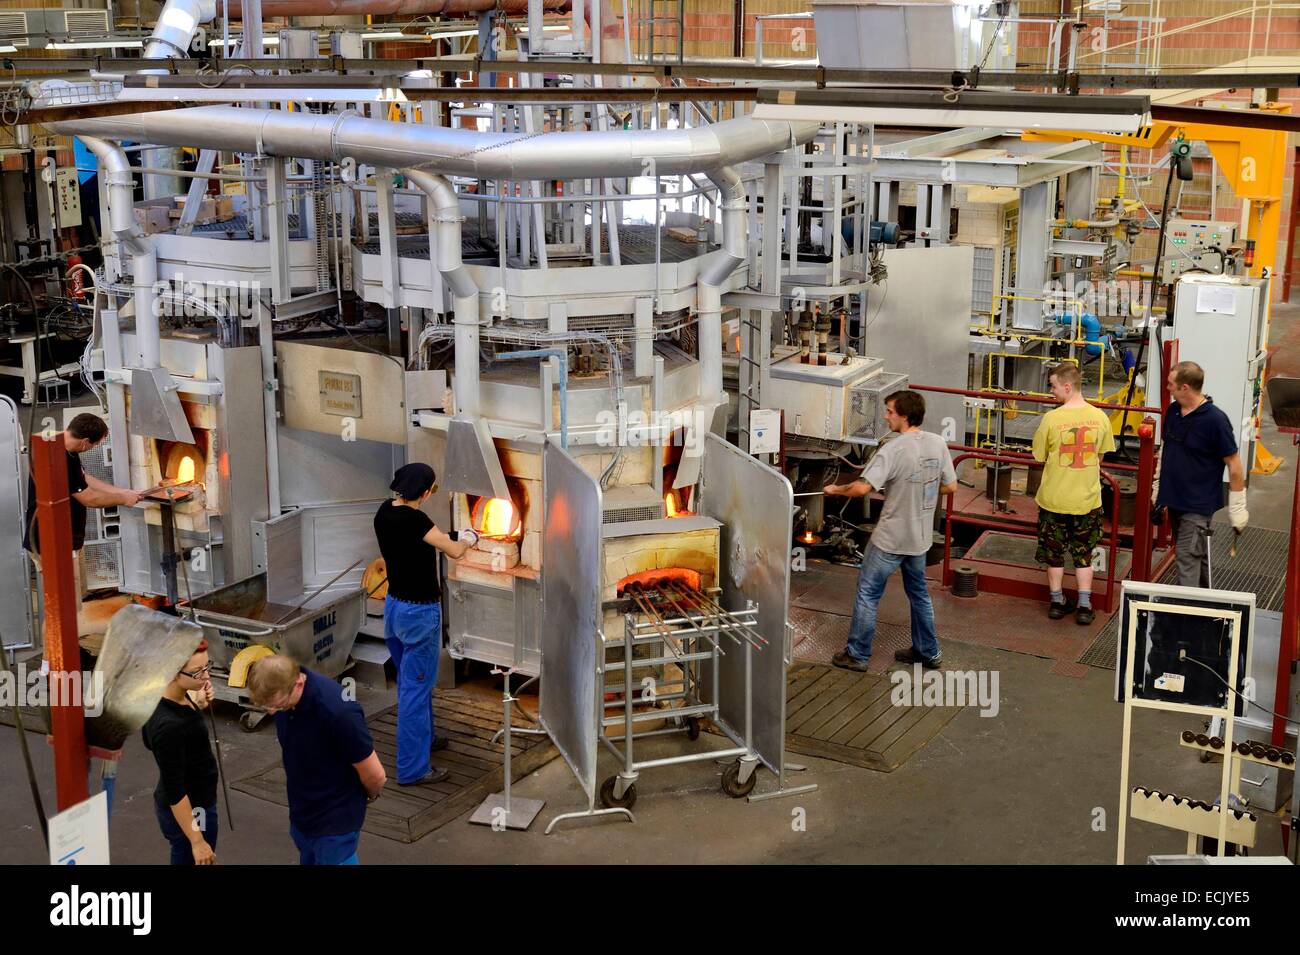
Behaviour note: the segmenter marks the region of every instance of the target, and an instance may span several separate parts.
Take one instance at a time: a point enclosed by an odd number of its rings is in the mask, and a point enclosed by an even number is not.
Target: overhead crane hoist
[[[1133,149],[1159,150],[1180,139],[1204,142],[1244,208],[1239,240],[1246,250],[1244,261],[1252,278],[1274,276],[1277,262],[1288,134],[1280,121],[1274,129],[1253,124],[1268,113],[1280,118],[1290,113],[1291,104],[1268,102],[1246,111],[1197,110],[1201,113],[1223,112],[1224,122],[1157,120],[1133,134],[1049,131],[1023,131],[1024,140],[1068,141],[1083,139]],[[1282,460],[1257,440],[1253,474],[1271,474],[1280,467]],[[1235,113],[1250,115],[1253,125],[1241,125]],[[1258,437],[1260,422],[1258,404],[1254,422]],[[1121,191],[1118,196],[1121,212],[1125,205]],[[1262,376],[1256,394],[1263,394]],[[1267,347],[1267,321],[1264,343]]]

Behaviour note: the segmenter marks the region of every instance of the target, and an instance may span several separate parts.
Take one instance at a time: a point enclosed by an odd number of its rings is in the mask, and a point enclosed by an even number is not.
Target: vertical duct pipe
[[[216,0],[166,0],[142,56],[146,60],[161,60],[171,58],[187,58],[192,40],[200,25],[213,20],[217,14]],[[181,192],[181,183],[176,177],[144,176],[146,198],[157,198]],[[179,164],[180,152],[175,148],[160,148],[144,152],[145,164],[154,168],[174,168]],[[139,70],[145,74],[165,74],[169,71],[164,68]],[[228,51],[223,50],[223,56],[228,55]]]
[[[435,267],[443,278],[453,299],[455,333],[455,371],[454,390],[457,414],[473,418],[479,415],[479,338],[480,318],[477,286],[462,261],[461,230],[462,216],[458,198],[453,186],[445,177],[420,170],[407,168],[401,171],[407,179],[429,197],[436,238]]]
[[[721,285],[747,257],[746,213],[748,204],[744,184],[734,168],[725,166],[707,172],[708,177],[719,189],[723,251],[700,270],[697,280],[697,325],[700,371],[700,400],[715,405],[726,400],[723,390],[721,338]]]
[[[160,366],[160,328],[155,306],[156,295],[157,263],[154,245],[144,234],[134,217],[134,183],[132,170],[127,157],[120,145],[95,137],[79,136],[81,140],[98,159],[109,194],[109,218],[113,234],[132,255],[133,295],[135,310],[136,336],[142,367],[155,368]]]

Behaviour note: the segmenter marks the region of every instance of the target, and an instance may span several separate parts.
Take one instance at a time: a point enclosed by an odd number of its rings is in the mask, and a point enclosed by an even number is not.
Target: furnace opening
[[[188,444],[160,440],[156,440],[157,460],[159,468],[159,483],[165,485],[197,484],[204,487],[207,468],[207,447],[206,432],[195,430],[196,444]]]
[[[471,525],[481,537],[504,541],[518,541],[523,535],[523,509],[526,503],[523,499],[523,489],[509,481],[510,498],[490,498],[485,496],[475,499],[471,508]]]

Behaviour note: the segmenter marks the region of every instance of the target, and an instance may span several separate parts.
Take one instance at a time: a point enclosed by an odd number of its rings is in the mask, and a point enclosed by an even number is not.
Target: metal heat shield
[[[602,504],[600,486],[558,445],[547,441],[543,449],[544,521],[542,543],[542,655],[544,674],[540,691],[540,721],[594,805],[596,780],[597,724],[601,710],[597,672],[602,570]]]
[[[446,490],[496,498],[510,498],[509,492],[496,448],[490,435],[486,421],[456,417],[449,421],[442,487]]]
[[[132,432],[136,435],[193,445],[194,437],[170,372],[162,368],[137,368],[131,370],[131,390],[130,423]]]
[[[790,580],[790,546],[793,512],[793,488],[782,474],[714,434],[707,435],[703,459],[700,512],[721,522],[720,601],[727,610],[740,611],[752,600],[757,606],[758,629],[768,644],[752,652],[753,747],[764,764],[779,776],[783,771],[787,655],[786,634]],[[745,651],[729,646],[719,665],[719,718],[733,734],[744,739]],[[704,698],[711,702],[712,673],[706,661],[701,678]]]
[[[22,582],[22,586],[10,586],[0,589],[0,646],[7,648],[22,648],[32,646],[34,638],[31,615],[31,595],[26,584],[30,573],[21,543],[25,527],[25,468],[21,459],[22,440],[17,407],[9,397],[0,395],[0,460],[3,464],[4,481],[0,483],[0,579],[11,582]]]

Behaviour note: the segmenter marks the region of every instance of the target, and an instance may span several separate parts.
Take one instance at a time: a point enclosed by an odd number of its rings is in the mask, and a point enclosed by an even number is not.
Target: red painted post
[[[67,689],[82,682],[66,678],[62,674],[81,671],[73,559],[72,533],[67,478],[67,456],[62,432],[47,440],[39,435],[32,436],[31,468],[35,484],[46,619],[45,630],[45,651],[51,688],[60,691],[50,693],[50,725],[54,751],[57,807],[60,812],[88,798],[89,758],[85,736],[84,711],[81,699],[68,699]]]
[[[1137,430],[1140,441],[1137,483],[1137,495],[1134,532],[1134,550],[1131,576],[1133,580],[1147,582],[1151,580],[1153,548],[1153,526],[1151,522],[1151,491],[1155,477],[1155,451],[1154,447],[1155,419],[1147,416]]]

